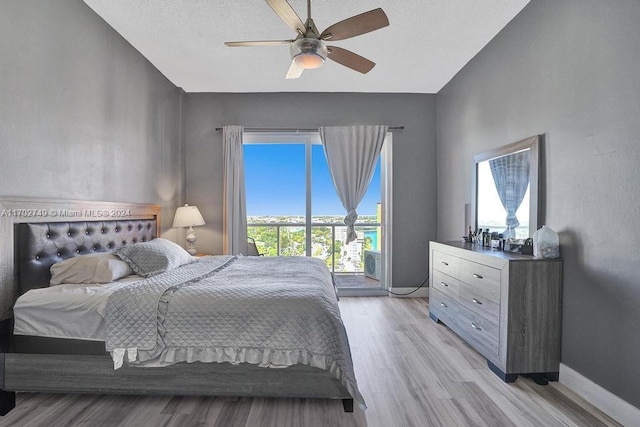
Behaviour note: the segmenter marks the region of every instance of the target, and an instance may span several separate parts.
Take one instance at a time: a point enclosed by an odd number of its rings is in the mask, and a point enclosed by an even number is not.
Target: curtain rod
[[[293,128],[254,128],[248,127],[243,129],[246,132],[266,132],[264,133],[273,132],[294,132],[298,133],[307,132],[317,132],[318,128],[299,129]],[[404,130],[404,126],[389,126],[387,130]],[[224,129],[221,127],[216,127],[215,130],[217,131],[221,131]]]

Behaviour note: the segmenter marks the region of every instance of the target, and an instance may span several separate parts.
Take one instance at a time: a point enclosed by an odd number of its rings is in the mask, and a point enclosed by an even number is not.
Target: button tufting
[[[70,236],[71,236],[71,232],[68,232],[67,235]]]
[[[50,234],[46,234],[46,238],[50,238]]]
[[[79,254],[80,252],[79,248],[78,250],[77,248],[76,253]]]
[[[35,257],[36,260],[39,260],[40,258],[39,254],[38,256],[37,254]]]

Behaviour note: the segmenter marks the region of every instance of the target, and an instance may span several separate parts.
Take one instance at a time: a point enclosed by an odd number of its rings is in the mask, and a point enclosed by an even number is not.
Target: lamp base
[[[186,237],[187,245],[187,251],[190,255],[195,256],[197,253],[195,242],[197,240],[192,227],[189,227],[189,229],[188,233]]]

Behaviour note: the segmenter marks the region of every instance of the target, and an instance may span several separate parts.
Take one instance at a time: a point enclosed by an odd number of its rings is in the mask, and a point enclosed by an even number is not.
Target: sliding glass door
[[[245,180],[246,186],[248,235],[256,240],[259,251],[267,256],[305,255],[323,259],[334,275],[340,288],[361,289],[380,289],[385,287],[384,267],[390,268],[390,264],[384,255],[384,232],[388,227],[383,221],[385,211],[383,201],[387,196],[383,190],[392,188],[386,184],[385,174],[388,168],[383,154],[377,164],[373,179],[365,196],[358,208],[359,217],[355,227],[359,238],[345,246],[346,227],[343,221],[345,211],[335,191],[319,136],[317,132],[302,133],[246,132],[244,136]]]
[[[307,199],[306,147],[304,143],[288,142],[290,143],[245,143],[244,150],[248,235],[256,240],[259,252],[267,256],[286,256],[307,255],[306,199]]]

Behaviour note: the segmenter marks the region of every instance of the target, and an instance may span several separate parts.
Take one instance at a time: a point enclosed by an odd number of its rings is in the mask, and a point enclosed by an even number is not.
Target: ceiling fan
[[[388,26],[390,22],[381,7],[349,18],[332,25],[321,33],[317,29],[311,17],[311,0],[307,0],[307,20],[304,24],[287,0],[265,0],[286,25],[297,31],[297,38],[290,40],[245,41],[225,42],[226,46],[233,47],[290,45],[292,61],[286,76],[287,79],[299,78],[305,69],[314,69],[322,66],[326,57],[342,65],[364,74],[368,72],[374,67],[375,63],[355,53],[339,47],[326,45],[326,41],[339,41],[357,36]]]

